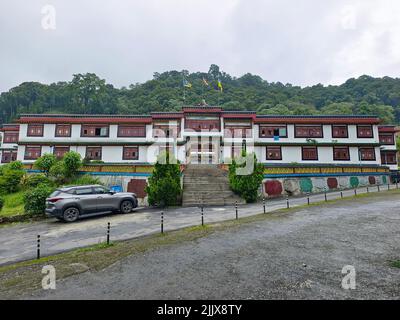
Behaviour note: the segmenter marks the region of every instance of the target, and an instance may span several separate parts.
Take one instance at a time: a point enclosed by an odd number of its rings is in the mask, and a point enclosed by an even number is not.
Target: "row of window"
[[[333,161],[350,161],[350,154],[349,147],[333,147]],[[311,160],[318,160],[318,148],[313,146],[311,147],[302,147],[302,160],[306,161]],[[282,154],[281,147],[277,146],[267,147],[266,154],[266,160],[282,160]],[[367,161],[376,161],[375,154],[375,148],[359,148],[359,156],[360,160]]]
[[[135,146],[130,146],[128,147],[123,147],[122,158],[124,160],[139,160],[139,147]],[[41,156],[41,152],[42,148],[41,146],[26,146],[25,149],[24,160],[35,160]],[[102,147],[86,147],[85,158],[91,160],[102,160]],[[70,147],[57,146],[53,148],[53,154],[58,158],[63,158],[64,154],[70,151]]]
[[[323,129],[322,125],[295,125],[295,138],[323,138]],[[260,125],[259,138],[271,138],[276,137],[287,138],[287,125]],[[81,137],[109,137],[109,125],[81,125]],[[145,125],[118,125],[118,137],[146,137],[146,129]],[[179,126],[158,125],[154,125],[153,137],[178,137],[180,132]],[[248,138],[252,136],[252,131],[251,126],[227,126],[225,133],[225,137],[235,137]],[[357,125],[357,138],[374,138],[373,127],[370,125]],[[332,125],[332,138],[348,138],[348,125]],[[71,137],[71,124],[56,124],[55,137]],[[219,129],[213,124],[192,120],[188,120],[188,128],[195,129]],[[44,124],[29,124],[28,127],[27,135],[39,137],[43,136]],[[394,144],[394,135],[391,133],[379,133],[380,143],[390,145]],[[4,143],[14,143],[18,141],[18,133],[7,133],[4,139]]]
[[[318,147],[314,146],[303,146],[302,149],[302,161],[318,161]],[[349,147],[333,147],[333,161],[350,161],[350,154]],[[281,146],[266,146],[266,160],[282,160],[282,151]],[[364,147],[359,149],[359,160],[364,161],[376,161],[375,148],[371,147]]]
[[[295,138],[323,138],[323,125],[295,125]],[[287,125],[260,125],[259,136],[261,138],[272,138],[278,136],[282,138],[287,138]],[[332,138],[348,138],[348,125],[332,125]],[[372,138],[374,137],[372,125],[357,125],[357,138]]]

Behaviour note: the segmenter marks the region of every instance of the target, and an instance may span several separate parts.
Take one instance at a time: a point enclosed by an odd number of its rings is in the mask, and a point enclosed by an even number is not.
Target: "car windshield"
[[[54,197],[58,196],[61,192],[60,190],[58,190],[54,191],[53,193],[51,193],[49,197]]]

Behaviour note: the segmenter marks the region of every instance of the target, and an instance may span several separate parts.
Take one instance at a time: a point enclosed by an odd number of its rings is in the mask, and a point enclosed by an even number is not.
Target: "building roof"
[[[0,131],[4,132],[7,131],[19,131],[19,124],[3,124],[1,128],[0,127]]]
[[[288,123],[295,124],[379,124],[380,120],[377,116],[373,115],[257,115],[255,123],[260,123],[283,124]]]
[[[110,124],[151,123],[153,119],[181,119],[187,114],[199,113],[203,114],[218,113],[222,118],[239,119],[252,119],[255,123],[286,124],[292,123],[301,124],[379,124],[380,120],[376,115],[265,115],[257,115],[255,111],[246,111],[224,110],[220,107],[203,105],[197,106],[186,106],[182,107],[182,111],[174,112],[152,112],[146,115],[128,115],[94,114],[22,114],[18,122],[21,123],[82,123],[105,124]]]
[[[151,123],[152,119],[150,115],[119,115],[97,114],[92,115],[84,114],[22,114],[17,122],[22,123],[80,123],[78,124],[85,123],[101,124],[122,123],[130,124],[133,123]]]

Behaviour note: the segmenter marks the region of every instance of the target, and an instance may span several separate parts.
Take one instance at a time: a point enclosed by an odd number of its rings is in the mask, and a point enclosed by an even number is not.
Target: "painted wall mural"
[[[350,186],[353,188],[355,188],[359,186],[359,181],[358,177],[350,177]]]
[[[368,185],[387,184],[388,178],[387,176],[380,176],[350,176],[328,177],[315,177],[289,178],[265,179],[264,182],[264,186],[265,196],[270,196],[275,197],[284,194],[291,195],[298,195],[308,193],[315,193],[324,192],[325,190],[346,189],[368,186]]]
[[[327,184],[329,189],[337,189],[338,187],[338,182],[336,178],[328,178],[327,180]]]
[[[283,190],[281,182],[278,180],[269,180],[265,182],[265,191],[268,196],[278,196],[282,194]]]
[[[302,193],[305,193],[312,192],[313,186],[311,179],[312,178],[301,178],[300,181],[300,188]]]

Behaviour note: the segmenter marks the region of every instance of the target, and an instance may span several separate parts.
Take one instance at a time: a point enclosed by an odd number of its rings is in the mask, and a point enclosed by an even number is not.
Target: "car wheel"
[[[123,213],[128,213],[132,212],[133,208],[133,202],[130,200],[126,200],[122,201],[122,202],[120,206],[120,211]]]
[[[78,208],[74,207],[70,207],[66,209],[65,208],[63,215],[63,220],[67,222],[73,222],[77,220],[79,216],[80,213]]]

